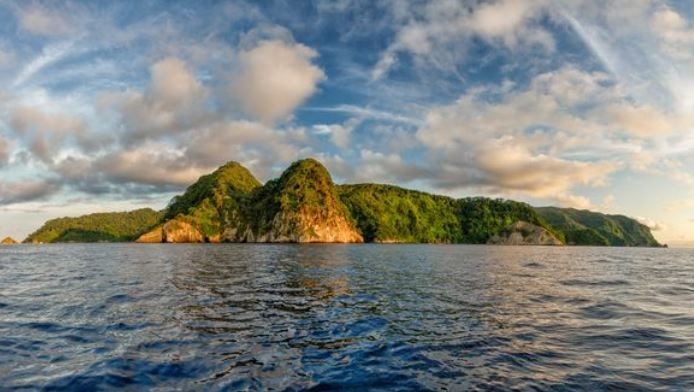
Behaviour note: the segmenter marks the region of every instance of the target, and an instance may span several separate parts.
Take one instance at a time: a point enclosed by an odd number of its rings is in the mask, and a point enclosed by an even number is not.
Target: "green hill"
[[[458,199],[405,189],[395,186],[374,184],[340,185],[341,198],[350,211],[366,241],[385,242],[427,243],[486,243],[490,238],[516,222],[522,221],[544,228],[553,233],[555,232],[537,213],[532,207],[526,204],[509,200],[483,198],[481,197]]]
[[[151,209],[147,208],[127,212],[96,213],[74,218],[68,217],[53,219],[48,221],[40,228],[25,239],[24,243],[82,242],[119,242],[132,241],[160,222],[162,214]]]
[[[362,242],[362,238],[356,229],[347,209],[340,199],[335,185],[327,169],[319,162],[313,159],[304,159],[294,163],[277,179],[270,181],[253,193],[243,216],[244,218],[236,231],[236,236],[226,240],[246,242]]]
[[[209,240],[218,241],[224,227],[239,224],[240,217],[247,204],[247,199],[254,189],[258,188],[262,185],[251,173],[248,169],[236,162],[229,162],[212,173],[201,177],[198,181],[189,187],[183,195],[174,198],[165,211],[164,220],[176,219],[190,224],[197,229]]]
[[[460,242],[464,238],[458,218],[459,207],[456,201],[450,197],[432,195],[425,193],[388,185],[370,184],[339,186],[340,196],[350,212],[365,240],[369,242],[412,242],[443,243]]]
[[[599,245],[622,246],[659,246],[648,227],[633,219],[622,215],[609,215],[583,210],[568,208],[542,207],[536,209],[543,218],[558,231],[562,233],[566,244],[575,245]]]
[[[551,207],[535,208],[525,203],[509,200],[478,197],[458,199],[381,184],[335,185],[327,169],[315,159],[304,159],[294,163],[277,178],[262,185],[246,168],[235,162],[230,162],[208,175],[203,176],[180,196],[175,197],[163,212],[158,213],[150,209],[119,213],[93,214],[75,218],[62,218],[49,221],[41,229],[29,236],[25,242],[85,242],[108,241],[172,242],[393,242],[418,243],[517,243],[530,244],[540,241],[547,244],[633,246],[659,246],[648,228],[634,219],[619,215],[607,215],[589,211]]]

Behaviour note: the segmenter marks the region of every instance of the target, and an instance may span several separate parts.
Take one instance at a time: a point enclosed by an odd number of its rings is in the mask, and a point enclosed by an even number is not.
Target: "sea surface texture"
[[[694,250],[652,249],[394,245],[72,245],[0,247],[0,388],[99,390],[115,388],[174,390],[552,390],[694,390]]]

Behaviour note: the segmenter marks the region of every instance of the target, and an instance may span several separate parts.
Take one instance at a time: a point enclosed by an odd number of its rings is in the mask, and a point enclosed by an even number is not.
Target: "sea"
[[[0,246],[0,390],[220,390],[327,391],[340,390],[427,391],[508,390],[611,391],[694,390],[694,249],[475,246],[471,245],[306,245],[202,244],[196,245],[94,244]]]

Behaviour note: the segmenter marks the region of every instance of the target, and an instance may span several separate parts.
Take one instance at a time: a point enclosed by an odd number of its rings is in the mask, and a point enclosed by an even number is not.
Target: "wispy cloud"
[[[307,111],[334,112],[347,114],[352,116],[377,120],[402,123],[414,125],[421,125],[422,123],[421,118],[405,116],[400,114],[383,111],[370,108],[344,104],[331,107],[308,107],[301,109]]]
[[[15,89],[23,85],[35,75],[43,69],[66,57],[74,47],[75,41],[71,40],[53,44],[52,44],[44,48],[40,55],[32,60],[23,67],[10,86]]]

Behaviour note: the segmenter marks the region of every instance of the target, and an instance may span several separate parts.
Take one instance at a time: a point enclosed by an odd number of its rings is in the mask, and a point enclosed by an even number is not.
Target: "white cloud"
[[[470,41],[476,37],[490,44],[515,51],[525,48],[539,47],[550,53],[555,50],[554,37],[536,22],[546,12],[547,0],[498,0],[462,6],[459,1],[441,1],[431,2],[422,7],[412,2],[391,2],[391,12],[396,19],[394,23],[401,26],[397,31],[394,40],[388,48],[381,53],[379,60],[372,70],[371,76],[374,81],[384,77],[398,61],[398,56],[403,53],[411,54],[418,62],[433,65],[441,69],[453,72],[457,64],[465,57]]]
[[[93,168],[104,174],[108,180],[118,183],[136,183],[156,185],[170,185],[182,187],[193,183],[202,175],[208,173],[210,168],[203,168],[197,167],[184,159],[183,153],[171,148],[168,144],[154,143],[147,143],[145,145],[108,154],[96,160],[93,164]]]
[[[240,72],[233,76],[232,93],[236,100],[246,113],[268,124],[284,119],[315,92],[318,84],[326,78],[324,72],[311,61],[318,55],[313,49],[300,44],[290,44],[278,40],[273,41],[262,41],[256,47],[239,53]]]
[[[151,77],[151,82],[148,88],[144,91],[133,90],[122,93],[113,93],[104,95],[100,103],[103,107],[116,109],[125,125],[128,137],[135,140],[186,131],[193,128],[201,122],[207,121],[210,114],[205,108],[207,91],[184,62],[176,58],[165,58],[152,65],[150,69]]]
[[[419,129],[416,137],[427,149],[431,163],[438,173],[431,181],[435,186],[449,189],[478,188],[495,193],[519,193],[535,197],[550,198],[560,203],[583,207],[590,206],[590,201],[572,194],[574,188],[604,186],[613,172],[632,164],[637,152],[647,157],[651,156],[647,149],[652,138],[682,129],[688,123],[680,116],[669,116],[653,107],[636,104],[620,92],[620,88],[600,73],[587,73],[569,67],[556,71],[536,76],[526,88],[507,89],[502,86],[490,86],[472,90],[459,98],[456,103],[432,109],[427,116],[427,124]],[[638,164],[645,163],[641,155]]]
[[[645,217],[637,217],[636,219],[641,223],[648,227],[651,231],[660,231],[667,230],[667,225],[664,224]]]
[[[351,136],[355,128],[361,123],[361,119],[357,118],[353,118],[342,124],[322,124],[314,125],[314,133],[318,135],[329,135],[333,144],[337,147],[344,149],[350,146]]]
[[[74,42],[72,41],[64,41],[44,47],[40,55],[25,65],[18,74],[12,84],[12,88],[17,88],[25,83],[29,80],[36,74],[45,68],[67,56],[73,48]]]

